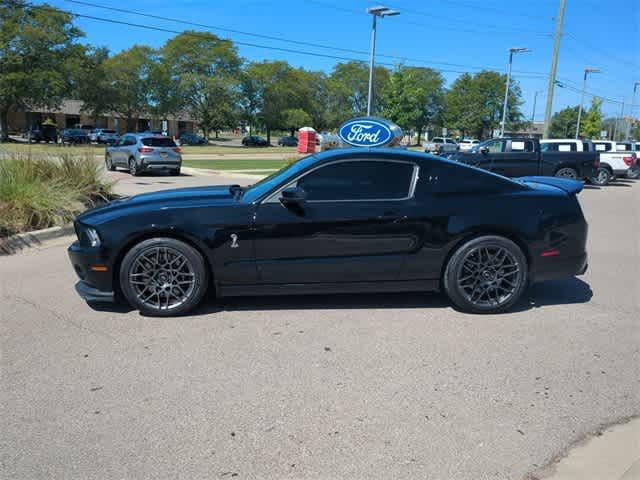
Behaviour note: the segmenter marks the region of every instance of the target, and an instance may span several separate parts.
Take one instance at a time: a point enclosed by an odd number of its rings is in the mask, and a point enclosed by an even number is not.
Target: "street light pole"
[[[586,86],[587,77],[589,73],[600,73],[600,70],[596,68],[585,68],[584,70],[583,85],[582,89],[577,122],[576,128],[575,139],[579,139],[579,134],[581,121],[581,117],[583,108],[584,98]]]
[[[367,8],[367,13],[371,14],[373,18],[372,21],[371,44],[369,72],[368,92],[367,109],[367,116],[370,116],[373,108],[373,82],[375,59],[376,37],[377,17],[393,16],[401,14],[399,13],[401,12],[382,6],[373,7]]]
[[[505,93],[501,124],[500,125],[500,137],[504,136],[506,118],[508,103],[508,99],[512,68],[513,55],[517,53],[521,53],[530,52],[531,50],[524,48],[509,48],[509,59],[507,75]]]
[[[634,108],[637,106],[635,105],[636,99],[636,94],[637,88],[640,84],[640,81],[638,81],[634,82],[634,83],[632,100],[630,108],[630,112],[631,120],[632,121],[627,124],[626,136],[626,140],[628,141],[630,137],[631,132],[631,128],[634,122]]]

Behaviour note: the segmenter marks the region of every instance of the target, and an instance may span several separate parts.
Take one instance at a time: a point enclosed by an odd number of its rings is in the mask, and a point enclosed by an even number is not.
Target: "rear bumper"
[[[586,252],[580,255],[562,258],[556,257],[541,258],[531,273],[531,283],[555,279],[570,277],[578,275],[582,275],[588,270],[588,255]]]

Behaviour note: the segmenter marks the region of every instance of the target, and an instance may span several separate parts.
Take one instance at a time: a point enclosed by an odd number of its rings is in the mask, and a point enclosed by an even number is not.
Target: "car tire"
[[[136,162],[135,158],[131,157],[130,157],[128,162],[129,170],[130,174],[133,176],[138,176],[140,175],[140,171],[136,163]]]
[[[196,307],[206,293],[208,285],[208,276],[202,255],[193,247],[177,239],[160,237],[145,240],[137,244],[127,252],[122,261],[119,273],[119,283],[121,292],[129,304],[145,315],[165,317],[184,314]]]
[[[108,171],[115,171],[116,169],[115,165],[114,165],[112,160],[111,155],[107,154],[105,157],[105,166]]]
[[[443,289],[453,304],[462,311],[471,313],[492,314],[506,311],[519,301],[528,284],[528,268],[527,259],[518,245],[505,237],[489,235],[474,238],[466,242],[455,251],[448,261],[442,280]]]
[[[557,170],[554,175],[556,177],[572,179],[578,179],[578,175],[577,171],[573,168],[569,167],[562,167]]]
[[[178,176],[180,175],[181,169],[179,168],[175,169],[170,170],[170,175],[174,176]]]
[[[599,167],[597,170],[595,175],[590,178],[590,183],[597,186],[604,186],[608,185],[611,180],[611,172],[605,167]]]
[[[629,168],[627,172],[627,178],[632,179],[638,179],[640,176],[640,167],[636,166]]]

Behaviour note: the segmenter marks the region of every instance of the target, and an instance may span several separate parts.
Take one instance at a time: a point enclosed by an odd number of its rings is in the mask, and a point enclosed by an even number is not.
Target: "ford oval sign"
[[[339,128],[339,136],[341,140],[350,145],[358,147],[374,147],[386,145],[394,139],[394,135],[389,125],[384,120],[366,117],[349,120]]]

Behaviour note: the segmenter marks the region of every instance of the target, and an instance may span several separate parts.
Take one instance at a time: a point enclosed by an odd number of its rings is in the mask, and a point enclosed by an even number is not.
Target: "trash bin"
[[[303,154],[314,153],[316,148],[316,132],[313,128],[309,127],[304,127],[299,129],[298,141],[297,152]]]

